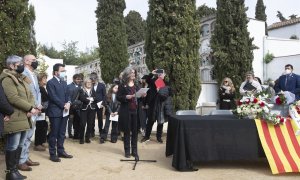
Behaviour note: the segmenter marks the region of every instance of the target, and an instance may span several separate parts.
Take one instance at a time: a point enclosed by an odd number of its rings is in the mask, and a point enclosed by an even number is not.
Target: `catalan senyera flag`
[[[296,125],[293,120],[288,119],[285,123],[278,125],[274,125],[261,120],[256,119],[255,121],[260,139],[261,143],[267,158],[273,174],[277,174],[291,172],[300,172],[300,136],[295,136]]]

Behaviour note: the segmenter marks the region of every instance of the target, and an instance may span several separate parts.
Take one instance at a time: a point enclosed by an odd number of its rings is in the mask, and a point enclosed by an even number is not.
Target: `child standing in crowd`
[[[109,132],[110,121],[111,123],[110,117],[118,116],[119,106],[120,108],[120,102],[116,100],[116,95],[118,91],[118,86],[117,84],[113,84],[109,90],[107,95],[106,97],[106,101],[104,105],[106,110],[105,112],[106,116],[106,120],[104,128],[101,134],[100,144],[101,142],[101,144],[105,142],[107,138],[108,130]],[[116,143],[117,142],[118,134],[118,121],[112,121],[111,140],[112,143]]]

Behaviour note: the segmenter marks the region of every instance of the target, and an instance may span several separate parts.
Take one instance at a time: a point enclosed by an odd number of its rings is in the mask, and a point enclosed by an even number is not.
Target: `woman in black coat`
[[[119,113],[119,121],[118,126],[120,131],[124,132],[124,146],[125,156],[126,158],[130,158],[130,144],[131,146],[131,155],[135,157],[139,156],[138,155],[137,148],[137,110],[138,106],[137,102],[136,93],[139,89],[140,88],[136,85],[135,85],[134,81],[136,77],[135,70],[130,67],[127,67],[123,72],[122,84],[119,87],[119,89],[117,95],[117,100],[121,103]]]
[[[164,81],[165,74],[164,70],[162,73],[156,73],[156,70],[153,70],[151,74],[150,72],[149,78],[147,81],[149,85],[149,89],[147,93],[146,102],[149,107],[148,112],[148,120],[146,126],[146,131],[145,136],[141,141],[141,142],[145,142],[150,140],[150,137],[154,123],[157,121],[157,132],[156,134],[157,142],[162,143],[163,143],[162,137],[163,125],[167,120],[167,113],[168,115],[172,114],[172,109],[171,90],[169,86],[159,87],[158,88],[156,84],[155,83],[159,78]]]
[[[0,83],[0,136],[1,138],[4,126],[4,121],[8,121],[9,119],[9,117],[12,113],[13,115],[14,110],[12,106],[9,103],[4,92],[2,85]]]
[[[82,105],[80,115],[80,126],[79,130],[80,144],[84,144],[84,133],[85,135],[85,141],[86,143],[90,143],[91,142],[90,139],[93,127],[93,121],[95,120],[96,110],[96,103],[95,98],[96,100],[96,94],[92,85],[92,83],[91,79],[87,79],[84,83],[83,88],[80,90],[79,99],[82,103]],[[85,128],[87,124],[86,133],[85,132]]]
[[[227,110],[234,109],[235,107],[235,100],[234,102],[235,94],[235,89],[231,79],[227,77],[225,78],[224,78],[221,85],[219,89],[220,109]]]

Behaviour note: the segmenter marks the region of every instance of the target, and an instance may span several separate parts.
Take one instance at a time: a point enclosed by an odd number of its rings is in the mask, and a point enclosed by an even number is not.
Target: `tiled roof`
[[[296,18],[288,20],[281,22],[274,23],[266,28],[269,30],[275,29],[287,26],[295,24],[300,23],[300,17],[298,18]]]

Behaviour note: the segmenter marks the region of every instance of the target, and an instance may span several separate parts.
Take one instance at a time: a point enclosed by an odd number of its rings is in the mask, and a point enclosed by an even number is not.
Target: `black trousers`
[[[152,121],[148,120],[146,126],[146,132],[145,136],[146,138],[150,138],[151,133],[153,125],[154,125],[155,121]],[[157,124],[157,131],[156,135],[157,139],[161,138],[162,137],[163,125],[164,124]]]
[[[85,138],[88,139],[91,137],[91,134],[93,126],[93,122],[95,119],[95,110],[89,108],[86,110],[81,110],[80,115],[80,130],[79,135],[80,139],[84,139],[84,134],[85,134]],[[87,125],[86,132],[86,134],[85,132],[85,128]]]
[[[43,121],[36,121],[35,139],[35,146],[41,145],[46,142],[47,137],[48,125],[47,121],[45,120],[41,120]]]
[[[110,115],[106,115],[106,119],[105,123],[104,128],[101,133],[100,137],[105,140],[107,139],[107,137],[109,129],[110,123],[112,123],[111,136],[111,140],[117,140],[118,136],[118,122],[116,121],[110,121],[109,119]]]
[[[74,136],[79,136],[80,120],[80,110],[71,110],[71,111],[68,122],[68,135],[72,134],[72,127],[74,130]]]
[[[137,120],[137,115],[136,111],[132,112],[130,110],[129,114],[130,118],[129,123],[130,131],[126,132],[124,132],[124,149],[126,154],[128,153],[129,155],[130,151],[130,144],[131,142],[131,147],[132,153],[137,153]]]
[[[101,134],[101,133],[103,129],[103,108],[96,108],[98,123],[99,134]],[[93,123],[92,127],[93,125],[92,131],[91,133],[95,134],[95,119],[94,117]]]

